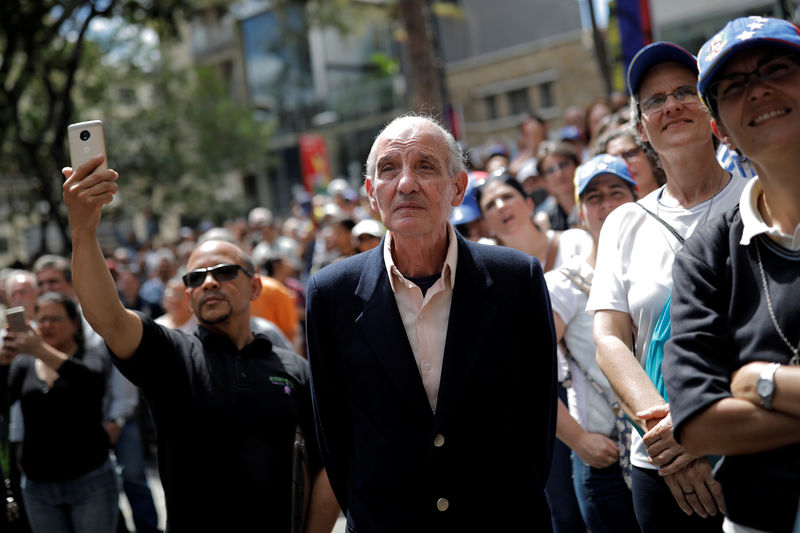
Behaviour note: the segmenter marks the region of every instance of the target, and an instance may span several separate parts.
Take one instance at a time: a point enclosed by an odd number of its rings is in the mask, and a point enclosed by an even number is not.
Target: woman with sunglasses
[[[761,17],[735,18],[701,48],[698,58],[700,67],[698,89],[709,109],[713,126],[720,140],[750,159],[759,177],[750,180],[742,193],[739,207],[700,231],[677,256],[674,269],[673,336],[667,346],[664,367],[676,436],[692,454],[725,454],[714,476],[720,481],[727,511],[725,532],[786,532],[794,530],[800,493],[800,359],[797,340],[800,333],[800,183],[797,172],[800,161],[800,120],[800,30],[788,21]]]
[[[111,533],[116,531],[118,512],[119,480],[109,453],[109,440],[103,425],[103,399],[108,369],[108,357],[103,348],[89,348],[84,345],[81,317],[75,302],[62,293],[48,292],[37,298],[34,323],[27,332],[7,333],[4,339],[0,358],[5,364],[1,369],[7,376],[7,391],[12,401],[20,399],[25,430],[21,460],[23,475],[21,486],[28,519],[33,533]]]
[[[537,170],[540,176],[544,176],[546,188],[549,195],[538,208],[536,220],[541,226],[560,231],[580,226],[580,219],[575,201],[573,177],[580,162],[578,154],[571,145],[565,142],[546,141],[540,144],[537,156]]]
[[[745,180],[734,179],[717,163],[712,131],[696,90],[697,62],[693,55],[673,43],[657,42],[640,49],[628,69],[628,86],[638,135],[658,156],[666,176],[666,184],[638,201],[620,207],[607,218],[600,235],[593,288],[586,309],[594,312],[594,333],[598,364],[608,379],[627,417],[633,422],[631,455],[634,510],[643,533],[667,531],[720,531],[722,505],[720,487],[711,477],[711,465],[705,457],[689,454],[672,436],[672,422],[660,370],[661,344],[669,325],[669,298],[672,287],[672,266],[675,254],[698,227],[707,224],[737,204]]]

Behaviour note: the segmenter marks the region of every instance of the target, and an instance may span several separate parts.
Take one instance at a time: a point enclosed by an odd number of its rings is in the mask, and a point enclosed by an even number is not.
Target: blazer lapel
[[[451,306],[436,413],[437,421],[443,420],[449,409],[455,408],[460,394],[473,377],[473,367],[482,355],[489,352],[486,344],[490,325],[493,321],[496,313],[496,306],[486,298],[485,292],[492,284],[491,276],[481,261],[473,255],[462,238],[458,235],[459,251],[455,284]]]
[[[383,258],[383,242],[373,251],[364,268],[355,293],[365,303],[362,312],[356,319],[356,329],[364,338],[389,379],[407,399],[412,407],[432,414],[422,382],[391,287]]]

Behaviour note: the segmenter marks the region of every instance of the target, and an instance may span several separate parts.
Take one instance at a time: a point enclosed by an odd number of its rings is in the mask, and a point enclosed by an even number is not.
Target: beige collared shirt
[[[786,249],[796,251],[800,250],[800,224],[796,227],[793,235],[786,234],[776,227],[767,225],[758,207],[758,198],[764,192],[760,182],[757,177],[751,179],[742,191],[739,205],[743,226],[743,230],[740,244],[747,246],[753,237],[763,233]]]
[[[385,240],[383,254],[390,282],[398,308],[431,408],[435,412],[437,403],[440,379],[457,263],[457,241],[453,228],[448,223],[448,249],[440,278],[430,287],[423,298],[421,289],[402,274],[396,266],[391,251],[392,235],[390,231]]]

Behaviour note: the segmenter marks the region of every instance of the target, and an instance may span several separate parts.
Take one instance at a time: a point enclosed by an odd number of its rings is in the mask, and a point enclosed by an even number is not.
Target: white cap
[[[353,228],[351,232],[354,237],[358,237],[365,234],[380,238],[384,235],[385,229],[381,223],[373,219],[368,218],[357,223]]]

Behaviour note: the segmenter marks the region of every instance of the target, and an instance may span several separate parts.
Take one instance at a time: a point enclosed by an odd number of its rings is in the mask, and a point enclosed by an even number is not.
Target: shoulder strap
[[[563,267],[558,270],[562,274],[576,286],[580,290],[589,296],[592,284],[590,280],[581,275],[578,271]]]
[[[644,211],[655,219],[668,229],[672,234],[680,243],[682,246],[685,242],[685,238],[679,234],[677,230],[664,220],[655,213],[645,207],[639,202],[635,202],[635,204],[642,208]]]
[[[563,339],[558,343],[565,357],[578,368],[590,385],[600,394],[604,397],[606,401],[615,413],[619,410],[619,404],[616,398],[610,396],[606,393],[598,382],[591,377],[585,368],[573,355],[568,348],[564,340]]]

